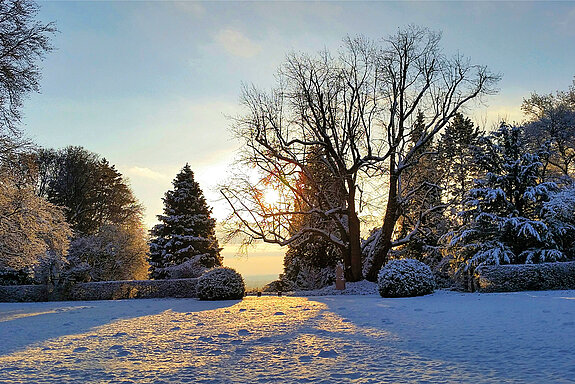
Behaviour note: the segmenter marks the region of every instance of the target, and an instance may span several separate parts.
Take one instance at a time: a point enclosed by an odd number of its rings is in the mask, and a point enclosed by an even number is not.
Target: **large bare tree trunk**
[[[390,170],[388,199],[384,221],[381,230],[380,236],[376,239],[376,243],[372,249],[372,255],[373,259],[372,264],[365,278],[370,281],[376,281],[379,271],[387,260],[387,256],[392,247],[392,238],[398,215],[398,180],[399,178],[394,168]]]
[[[363,279],[362,272],[361,245],[360,222],[355,208],[356,188],[355,181],[350,177],[347,181],[348,189],[347,200],[347,204],[348,246],[344,256],[345,277],[347,281],[354,282]]]
[[[360,222],[355,209],[351,210],[350,208],[349,219],[349,243],[350,253],[351,269],[349,275],[345,277],[349,281],[358,281],[362,279],[362,270],[360,230]]]

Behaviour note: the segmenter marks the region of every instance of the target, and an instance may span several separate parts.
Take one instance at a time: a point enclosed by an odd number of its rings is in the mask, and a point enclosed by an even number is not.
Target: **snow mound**
[[[233,269],[225,267],[213,269],[207,272],[198,279],[197,286],[197,294],[200,300],[229,300],[242,299],[245,293],[245,285],[242,276]]]
[[[429,267],[425,264],[419,261],[412,259],[403,259],[399,260],[391,260],[382,268],[378,276],[378,288],[379,292],[382,297],[405,297],[420,296],[433,293],[435,283],[433,275]]]

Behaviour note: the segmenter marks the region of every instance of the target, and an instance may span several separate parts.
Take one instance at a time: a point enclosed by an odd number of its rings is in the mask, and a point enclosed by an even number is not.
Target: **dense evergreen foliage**
[[[190,268],[186,265],[190,272],[197,275],[201,274],[205,269],[223,265],[219,246],[215,234],[215,219],[211,218],[211,210],[208,206],[200,186],[194,179],[194,174],[187,163],[172,182],[174,189],[166,192],[163,199],[164,205],[164,215],[157,215],[160,223],[155,225],[151,231],[150,250],[149,258],[151,277],[155,279],[171,278],[168,268],[173,269],[178,266],[193,263],[197,268]],[[197,276],[181,276],[177,277],[197,277]]]
[[[572,237],[572,231],[564,226],[565,233],[559,235],[552,230],[552,225],[547,220],[551,217],[545,214],[545,206],[550,202],[552,194],[557,193],[559,189],[555,183],[542,180],[542,164],[538,155],[526,151],[525,137],[522,128],[502,125],[497,131],[481,139],[475,155],[475,161],[480,169],[484,171],[484,177],[476,180],[475,185],[467,194],[465,202],[466,209],[462,213],[465,223],[456,233],[450,244],[458,248],[459,257],[463,258],[467,267],[485,264],[516,263],[528,263],[561,260],[565,258],[561,237],[566,235]]]

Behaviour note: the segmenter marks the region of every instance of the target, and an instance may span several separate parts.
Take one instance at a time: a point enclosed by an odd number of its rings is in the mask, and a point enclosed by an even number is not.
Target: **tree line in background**
[[[411,26],[381,41],[348,38],[339,53],[322,52],[318,55],[290,54],[278,73],[278,86],[269,92],[246,86],[241,99],[248,113],[235,119],[234,132],[245,143],[240,162],[256,170],[253,174],[238,174],[221,192],[232,208],[230,236],[241,235],[246,245],[257,240],[288,247],[281,284],[314,289],[333,281],[336,264],[342,262],[347,281],[375,280],[382,265],[391,258],[416,258],[430,264],[445,281],[461,280],[482,263],[525,263],[574,259],[573,184],[575,153],[575,83],[568,91],[547,95],[532,94],[521,106],[528,120],[520,125],[503,122],[491,132],[481,129],[462,113],[482,96],[494,93],[499,76],[459,55],[449,57],[439,48],[440,35],[425,28]],[[361,239],[362,212],[375,214],[380,224],[365,241]],[[280,191],[281,201],[270,205],[265,200],[263,191],[270,188]]]

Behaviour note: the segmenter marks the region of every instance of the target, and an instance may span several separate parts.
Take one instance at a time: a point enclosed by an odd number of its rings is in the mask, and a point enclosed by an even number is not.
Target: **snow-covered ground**
[[[470,294],[441,291],[425,297],[398,299],[383,299],[377,296],[253,297],[231,302],[201,302],[194,299],[160,299],[115,301],[0,304],[0,383],[17,383],[316,383],[575,383],[575,291],[528,292],[503,294]]]

